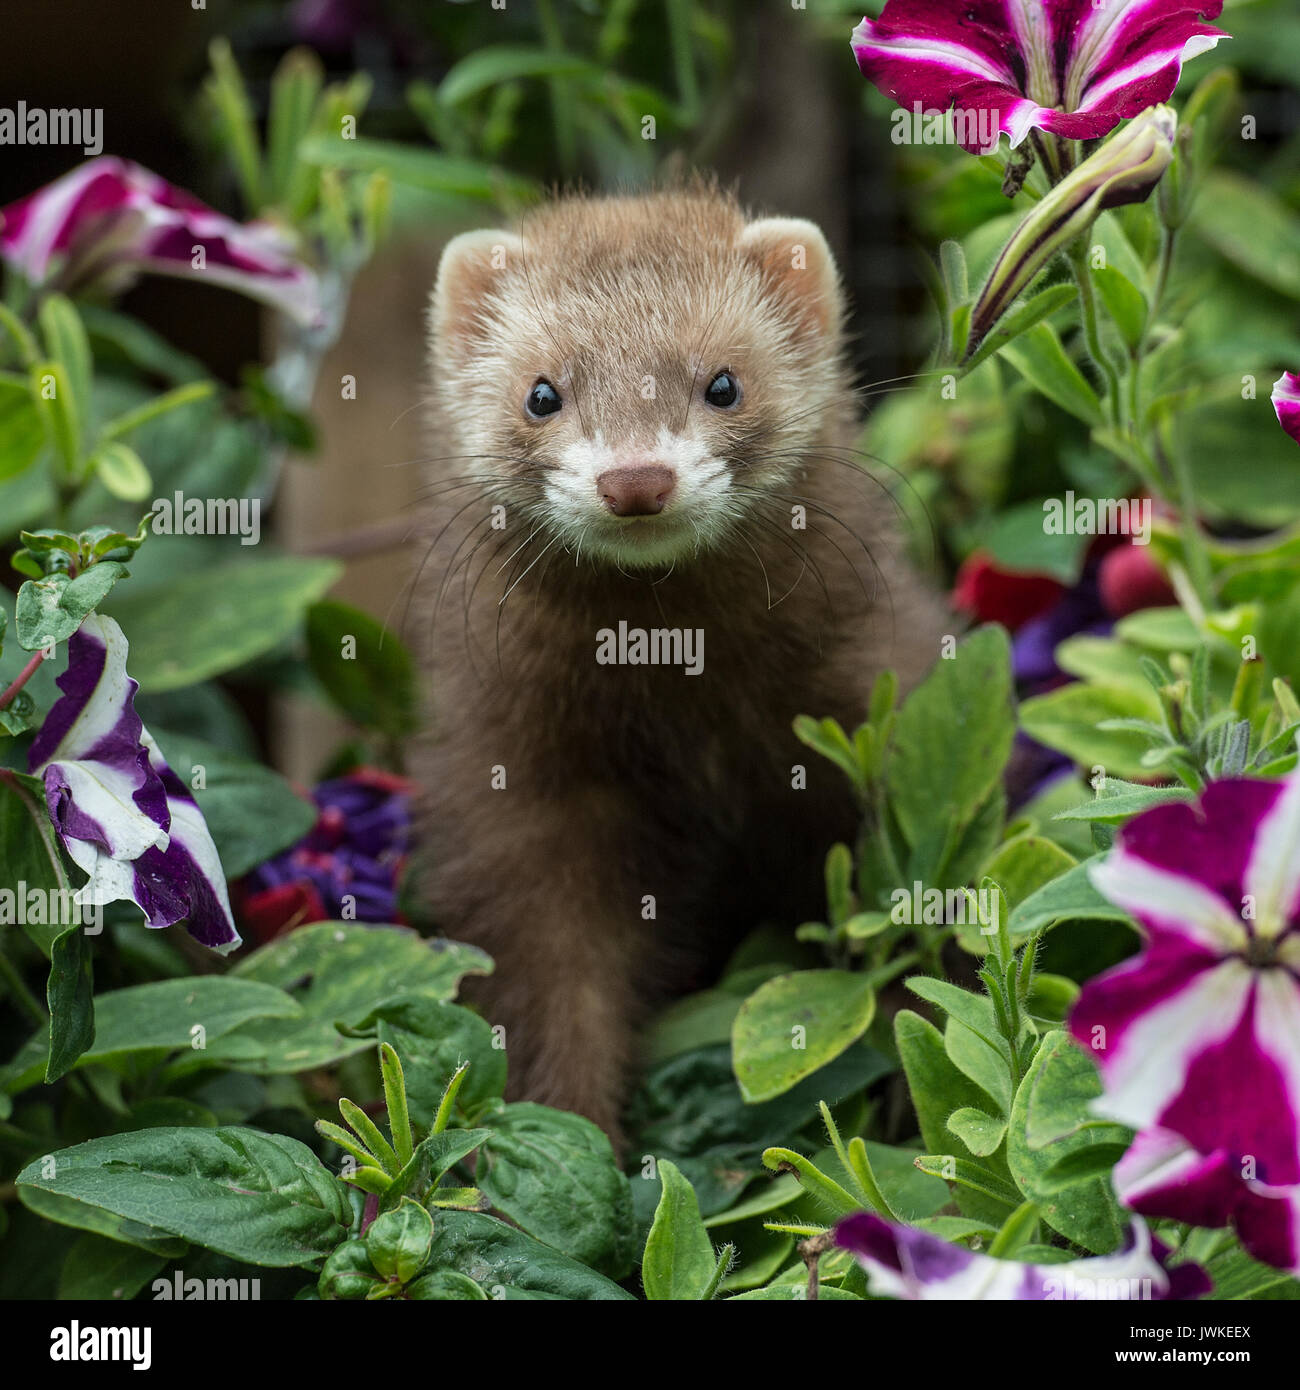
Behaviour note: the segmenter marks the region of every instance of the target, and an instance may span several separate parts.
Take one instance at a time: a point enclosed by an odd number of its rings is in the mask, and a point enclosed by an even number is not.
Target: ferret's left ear
[[[441,258],[431,301],[430,323],[435,343],[446,349],[460,347],[474,337],[481,324],[481,314],[484,303],[491,295],[505,272],[522,256],[522,242],[516,233],[501,230],[482,230],[460,234],[448,243]]]
[[[812,334],[825,335],[839,329],[843,304],[839,278],[833,255],[820,229],[811,221],[789,218],[767,218],[749,223],[743,230],[739,243],[742,250],[757,261],[774,294],[778,295],[796,315],[800,328]]]

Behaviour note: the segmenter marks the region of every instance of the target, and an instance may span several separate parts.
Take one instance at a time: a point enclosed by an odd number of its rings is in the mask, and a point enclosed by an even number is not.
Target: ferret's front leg
[[[532,1100],[587,1115],[619,1143],[618,1116],[631,1072],[636,1035],[644,1020],[645,978],[656,923],[644,920],[642,898],[625,867],[628,847],[604,798],[514,787],[444,802],[442,833],[435,833],[434,908],[439,926],[447,935],[479,945],[495,959],[494,975],[466,981],[464,994],[502,1034],[509,1062],[509,1098]]]

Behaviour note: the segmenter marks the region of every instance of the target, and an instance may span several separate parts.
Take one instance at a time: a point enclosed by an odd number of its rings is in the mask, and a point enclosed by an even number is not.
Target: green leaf
[[[967,636],[952,659],[940,659],[927,679],[907,698],[898,716],[887,772],[891,806],[910,845],[917,846],[936,825],[936,808],[944,807],[954,826],[966,826],[997,783],[1010,752],[1014,729],[1011,698],[1010,649],[1005,630],[988,625]]]
[[[60,1274],[58,1296],[60,1300],[130,1301],[164,1268],[167,1260],[162,1256],[88,1232],[76,1239],[65,1257]]]
[[[1090,270],[1093,280],[1109,313],[1126,345],[1131,350],[1136,348],[1142,337],[1148,312],[1145,297],[1137,286],[1112,265]]]
[[[401,1060],[406,1080],[408,1103],[412,1120],[418,1129],[428,1129],[434,1121],[444,1091],[460,1064],[467,1061],[469,1068],[456,1100],[471,1117],[504,1093],[507,1073],[506,1049],[498,1047],[491,1025],[478,1014],[432,995],[409,994],[386,1002],[360,1025],[366,1028],[377,1021],[379,1040],[392,1046]]]
[[[894,1021],[894,1036],[907,1078],[909,1090],[918,1119],[923,1144],[932,1152],[953,1151],[958,1158],[970,1152],[959,1136],[953,1136],[946,1126],[949,1115],[959,1108],[970,1108],[987,1113],[996,1108],[993,1098],[956,1067],[948,1055],[942,1034],[927,1020],[910,1010],[900,1010]],[[1006,1216],[1006,1203],[964,1189],[957,1192],[957,1201],[964,1214],[1000,1225]],[[990,1157],[990,1163],[1000,1162]]]
[[[1044,504],[1040,499],[1007,509],[991,520],[986,528],[982,528],[981,544],[998,563],[1000,568],[1016,572],[1030,571],[1039,574],[1047,574],[1068,585],[1074,584],[1080,576],[1084,557],[1091,538],[1083,532],[1057,534],[1046,529]]]
[[[1129,915],[1103,897],[1091,883],[1089,870],[1101,861],[1099,855],[1078,865],[1032,894],[1013,909],[1009,925],[1013,935],[1028,934],[1056,921],[1080,918],[1129,922]]]
[[[345,1241],[334,1249],[325,1260],[318,1283],[320,1298],[328,1300],[351,1301],[366,1299],[378,1280],[364,1240],[354,1238]]]
[[[0,482],[23,473],[35,463],[45,443],[45,429],[40,412],[33,398],[30,386],[26,381],[13,381],[0,378]]]
[[[1003,316],[995,327],[983,340],[972,356],[962,364],[963,373],[968,373],[987,358],[1072,301],[1077,295],[1077,288],[1072,284],[1057,284],[1019,301]]]
[[[1129,1225],[1114,1196],[1107,1177],[1087,1177],[1087,1164],[1078,1160],[1085,1173],[1081,1180],[1059,1189],[1049,1176],[1064,1159],[1100,1145],[1111,1147],[1128,1133],[1115,1125],[1097,1125],[1088,1105],[1103,1092],[1095,1064],[1066,1032],[1058,1031],[1045,1036],[1032,1067],[1021,1082],[1013,1105],[1007,1141],[1007,1157],[1010,1170],[1024,1196],[1038,1205],[1043,1220],[1062,1235],[1095,1253],[1107,1253],[1120,1246]]]
[[[110,611],[130,637],[132,674],[144,692],[175,690],[229,671],[275,648],[296,631],[306,609],[336,581],[342,567],[334,560],[280,556],[197,569],[160,584],[136,587],[115,599]]]
[[[60,932],[52,942],[46,997],[49,1013],[48,1046],[42,1032],[31,1041],[36,1057],[36,1071],[49,1084],[64,1076],[92,1046],[96,1036],[96,1013],[93,982],[93,960],[88,934],[82,926],[73,925]]]
[[[112,496],[129,502],[140,502],[150,497],[153,485],[149,471],[137,452],[128,445],[119,441],[111,441],[101,445],[90,457],[89,467]]]
[[[751,1103],[778,1096],[846,1050],[870,1026],[876,1008],[875,991],[864,975],[840,970],[815,970],[779,975],[765,983],[741,1005],[732,1028],[733,1067],[744,1098]]]
[[[45,361],[36,363],[31,369],[31,391],[46,437],[62,458],[65,470],[71,476],[77,476],[80,454],[80,433],[79,402],[73,397],[71,385],[66,370],[57,362]]]
[[[717,1260],[709,1235],[702,1220],[693,1188],[673,1163],[665,1158],[657,1163],[663,1187],[642,1260],[641,1275],[647,1298],[653,1301],[674,1300],[701,1300],[712,1282]]]
[[[475,1182],[491,1201],[493,1207],[531,1235],[571,1257],[614,1278],[621,1278],[631,1269],[636,1253],[630,1189],[626,1176],[618,1168],[608,1138],[597,1126],[583,1117],[531,1103],[508,1104],[484,1118],[493,1133],[480,1147]]]
[[[64,295],[52,294],[42,300],[37,317],[48,355],[62,367],[75,402],[88,408],[91,399],[92,361],[90,348],[86,333],[76,309]]]
[[[168,766],[191,791],[201,808],[227,877],[235,879],[310,833],[319,813],[313,803],[298,794],[287,780],[261,763],[238,756],[199,739],[157,728],[152,731]]]
[[[450,1270],[469,1277],[493,1299],[540,1299],[634,1301],[633,1296],[605,1277],[509,1225],[483,1214],[448,1211],[438,1213],[429,1265],[438,1270]]]
[[[415,1301],[487,1301],[487,1295],[479,1285],[465,1275],[453,1271],[441,1270],[417,1279],[407,1287],[406,1298]]]
[[[490,974],[491,962],[478,948],[439,939],[425,939],[406,929],[327,921],[305,926],[255,951],[230,972],[234,978],[264,982],[288,991],[303,1006],[300,1018],[259,1020],[235,1030],[208,1050],[208,1056],[237,1071],[266,1075],[304,1071],[320,1067],[374,1046],[369,1039],[342,1036],[334,1023],[355,1024],[388,999],[408,991],[425,990],[450,999],[464,974]]]
[[[439,84],[437,95],[443,103],[454,106],[471,98],[492,86],[525,78],[584,78],[600,82],[606,75],[605,69],[577,55],[529,46],[490,45],[476,50],[455,64]]]
[[[137,1131],[94,1139],[54,1154],[52,1166],[37,1158],[17,1176],[18,1194],[25,1204],[61,1223],[96,1230],[97,1214],[139,1223],[249,1263],[273,1267],[314,1265],[344,1239],[352,1218],[343,1187],[306,1146],[288,1137],[236,1126],[216,1129],[176,1128]],[[33,1194],[53,1194],[69,1203],[55,1213],[28,1200]]]
[[[439,1184],[453,1166],[486,1141],[492,1133],[488,1128],[446,1130],[432,1134],[417,1145],[411,1159],[394,1177],[381,1197],[380,1210],[388,1210],[409,1194],[416,1194],[417,1200],[430,1201],[437,1195],[468,1191],[464,1189],[439,1188]]]
[[[379,1214],[367,1230],[365,1240],[367,1252],[376,1271],[383,1278],[405,1284],[415,1277],[427,1261],[433,1238],[433,1219],[423,1206],[407,1197],[403,1197],[398,1208]]]
[[[1153,692],[1116,684],[1074,682],[1041,696],[1023,700],[1019,712],[1021,728],[1034,739],[1066,754],[1086,768],[1101,765],[1108,775],[1132,778],[1149,775],[1140,760],[1149,745],[1146,737],[1129,731],[1099,731],[1097,725],[1110,719],[1131,717],[1155,720],[1162,718],[1159,703]]]
[[[1145,787],[1125,782],[1116,778],[1108,778],[1103,786],[1107,793],[1088,803],[1056,813],[1055,819],[1118,824],[1141,812],[1154,806],[1194,800],[1196,794],[1183,786],[1159,787]]]
[[[287,993],[270,985],[226,976],[198,976],[155,982],[102,993],[97,998],[93,1038],[74,1064],[79,1067],[123,1058],[134,1053],[188,1049],[202,1050],[202,1046],[257,1018],[297,1018],[303,1011]],[[43,1072],[44,1040],[38,1035],[26,1044],[0,1074],[0,1084],[7,1093],[15,1094],[40,1080]]]
[[[20,645],[30,652],[50,644],[62,642],[75,633],[87,616],[96,609],[118,580],[127,576],[128,570],[121,562],[104,560],[92,565],[74,578],[64,573],[49,574],[44,578],[27,580],[19,590],[15,613],[15,632]]]
[[[82,919],[70,899],[82,880],[81,872],[65,858],[49,818],[41,779],[0,770],[0,845],[4,845],[4,869],[11,881],[39,891],[55,909],[53,922],[24,924],[25,933],[48,959],[56,938]]]
[[[989,1115],[983,1111],[963,1106],[952,1113],[947,1120],[947,1128],[965,1143],[966,1147],[977,1157],[987,1157],[998,1150],[1006,1133],[1007,1122]]]
[[[454,158],[409,144],[371,139],[341,139],[338,134],[311,136],[299,146],[299,157],[309,163],[342,170],[385,171],[395,182],[436,193],[493,204],[504,198],[526,201],[536,196],[537,190],[533,182],[509,174],[490,164]]]
[[[1101,404],[1094,390],[1065,352],[1057,335],[1049,324],[1042,321],[1002,349],[1002,355],[1035,389],[1065,410],[1090,426],[1100,426],[1104,420]]]
[[[1274,290],[1300,300],[1300,220],[1270,189],[1238,173],[1216,168],[1206,175],[1191,217],[1191,227],[1232,264]]]
[[[395,635],[369,615],[348,605],[328,600],[313,605],[307,612],[306,633],[310,666],[332,700],[349,719],[364,728],[372,728],[395,740],[413,731],[417,723],[416,674],[411,654]]]

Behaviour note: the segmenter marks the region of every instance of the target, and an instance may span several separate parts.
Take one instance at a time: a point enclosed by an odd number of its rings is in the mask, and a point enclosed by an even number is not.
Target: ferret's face
[[[668,567],[701,551],[738,544],[752,526],[789,525],[802,461],[814,447],[844,389],[839,364],[839,300],[833,264],[820,233],[809,223],[773,220],[747,224],[722,200],[669,197],[555,204],[520,234],[476,233],[452,243],[444,257],[434,303],[433,425],[452,425],[462,464],[446,470],[481,477],[485,497],[517,512],[518,522],[576,556],[631,569]]]

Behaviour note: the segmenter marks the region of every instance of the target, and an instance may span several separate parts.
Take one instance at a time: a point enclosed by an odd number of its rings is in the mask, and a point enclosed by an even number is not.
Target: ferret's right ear
[[[522,242],[516,234],[501,230],[479,230],[458,235],[447,244],[441,258],[432,297],[430,324],[435,341],[447,345],[471,341],[482,324],[481,313],[483,303],[503,276],[522,256]]]
[[[812,222],[801,219],[770,217],[750,222],[744,227],[739,243],[742,250],[757,262],[772,293],[791,310],[801,331],[825,336],[838,328],[843,309],[839,278],[832,252],[821,230]]]

